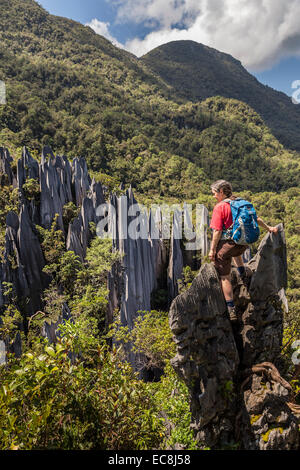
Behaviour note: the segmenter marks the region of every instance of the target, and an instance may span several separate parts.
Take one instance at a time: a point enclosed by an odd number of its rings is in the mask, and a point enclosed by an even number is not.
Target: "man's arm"
[[[222,231],[214,230],[213,231],[213,236],[210,250],[209,255],[210,260],[212,261],[215,259],[216,251],[217,246],[219,241],[221,237]]]
[[[267,225],[262,219],[258,217],[257,220],[258,225],[263,228],[269,232],[274,233],[276,234],[278,231],[278,227],[272,227]]]

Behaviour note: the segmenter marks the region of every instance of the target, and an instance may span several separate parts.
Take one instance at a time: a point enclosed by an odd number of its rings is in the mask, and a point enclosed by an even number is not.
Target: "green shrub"
[[[10,358],[7,367],[0,367],[0,450],[60,449],[64,450],[79,449],[145,449],[158,448],[163,436],[163,426],[155,403],[147,385],[139,381],[128,364],[120,361],[115,349],[110,352],[105,345],[98,344],[94,334],[95,328],[93,324],[73,324],[69,321],[62,329],[62,336],[55,345],[50,346],[47,342],[36,344],[38,348],[24,354],[21,359]],[[80,351],[84,351],[83,357],[73,358]]]
[[[24,192],[25,196],[28,200],[33,200],[37,202],[39,201],[40,197],[40,185],[38,180],[31,178],[27,179],[25,183],[23,184],[22,188]]]
[[[72,223],[75,218],[79,215],[80,210],[73,202],[69,202],[63,206],[63,213],[62,215],[63,219],[64,227],[66,231],[67,232],[69,224]]]
[[[140,367],[152,368],[154,367],[163,369],[165,365],[175,354],[175,344],[172,338],[172,334],[168,322],[168,314],[165,312],[151,310],[151,312],[140,312],[139,316],[134,321],[134,327],[130,330],[128,326],[122,326],[120,320],[115,321],[110,327],[110,330],[107,336],[114,339],[124,345],[128,344],[132,344],[132,350],[145,356],[145,360]]]
[[[91,242],[86,254],[86,261],[78,271],[73,270],[77,267],[70,269],[71,278],[73,273],[75,277],[70,284],[68,289],[70,301],[70,305],[73,314],[77,317],[84,315],[90,317],[97,318],[102,330],[104,326],[106,315],[108,300],[107,278],[108,274],[112,268],[113,264],[120,260],[120,253],[112,251],[112,239],[103,239],[96,237]],[[66,273],[66,269],[65,262],[63,262],[60,271],[60,276]],[[64,275],[60,280],[65,284]],[[70,261],[71,255],[68,255]]]
[[[176,350],[168,320],[167,312],[152,311],[150,312],[142,312],[135,320],[133,329],[130,331],[128,327],[122,327],[119,320],[112,324],[108,337],[112,337],[120,343],[119,351],[120,357],[124,359],[124,352],[122,352],[122,346],[130,343],[133,351],[140,354],[144,355],[146,359],[143,363],[143,367],[157,367],[163,369],[163,374],[160,381],[147,384],[149,389],[155,403],[156,408],[160,410],[160,415],[164,418],[165,434],[161,446],[162,449],[174,448],[175,444],[179,444],[185,448],[191,450],[199,448],[192,431],[190,427],[191,421],[191,415],[189,403],[189,392],[187,387],[178,377],[170,363],[170,359],[175,356]]]
[[[163,377],[161,378],[160,382],[152,383],[151,386],[153,392],[153,396],[157,407],[161,410],[162,414],[165,418],[165,424],[169,429],[168,433],[163,444],[163,448],[174,448],[175,444],[179,444],[187,450],[194,450],[199,449],[199,444],[196,440],[193,432],[190,427],[191,421],[191,415],[189,403],[189,393],[187,387],[178,377],[170,363],[168,362],[165,368]]]

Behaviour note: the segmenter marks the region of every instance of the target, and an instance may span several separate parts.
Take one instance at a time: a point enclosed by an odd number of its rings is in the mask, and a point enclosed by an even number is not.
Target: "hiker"
[[[246,272],[242,255],[249,246],[244,240],[238,240],[239,244],[234,241],[234,235],[238,230],[233,231],[233,219],[230,201],[234,201],[233,206],[241,205],[246,202],[252,211],[256,223],[251,224],[251,230],[256,230],[250,243],[258,239],[259,233],[258,225],[268,231],[276,234],[278,231],[278,227],[270,227],[260,218],[256,216],[255,211],[252,205],[241,199],[235,197],[232,193],[232,187],[230,183],[224,180],[218,180],[211,185],[212,194],[216,198],[218,202],[214,208],[210,225],[213,230],[213,237],[209,254],[210,260],[214,262],[215,267],[220,277],[221,286],[223,291],[229,314],[231,320],[236,322],[237,318],[233,298],[233,291],[231,283],[231,261],[233,261],[244,284],[248,287],[250,281],[249,274]]]

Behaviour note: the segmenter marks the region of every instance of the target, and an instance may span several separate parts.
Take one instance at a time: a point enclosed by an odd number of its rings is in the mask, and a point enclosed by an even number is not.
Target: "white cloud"
[[[121,23],[125,21],[129,21],[142,22],[151,19],[157,20],[161,28],[169,28],[179,23],[183,26],[189,27],[194,18],[201,12],[201,1],[197,0],[115,0],[114,3],[118,5],[117,22]]]
[[[105,37],[107,39],[111,42],[117,47],[122,48],[124,48],[124,45],[118,42],[117,39],[112,36],[108,29],[111,23],[107,22],[102,22],[95,18],[93,19],[92,19],[90,23],[86,23],[85,26],[89,26],[98,34]]]
[[[155,47],[170,41],[187,39],[196,41],[230,54],[241,61],[244,66],[253,70],[263,70],[271,66],[282,58],[293,55],[300,55],[300,29],[299,25],[300,11],[300,0],[155,0],[115,0],[114,4],[118,6],[117,22],[134,22],[139,23],[149,21],[156,23],[156,28],[143,39],[136,38],[126,42],[125,48],[139,57]]]

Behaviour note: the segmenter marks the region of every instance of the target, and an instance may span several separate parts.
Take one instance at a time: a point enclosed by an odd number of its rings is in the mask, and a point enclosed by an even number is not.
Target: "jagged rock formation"
[[[90,222],[97,223],[96,208],[105,201],[101,184],[91,180],[88,174],[86,163],[83,158],[73,160],[72,167],[66,156],[55,156],[50,147],[44,147],[40,165],[31,155],[24,146],[21,158],[17,161],[17,171],[15,175],[10,165],[13,161],[7,149],[0,148],[0,182],[13,185],[18,188],[21,210],[19,216],[14,213],[9,213],[7,218],[6,245],[4,256],[5,261],[2,270],[2,281],[12,283],[19,298],[29,298],[30,302],[27,306],[27,312],[29,316],[41,307],[40,295],[49,280],[42,272],[45,263],[40,245],[35,230],[35,223],[49,230],[56,215],[57,215],[57,228],[65,232],[63,217],[63,208],[65,204],[74,203],[82,209],[79,215],[69,226],[66,242],[67,249],[72,250],[84,261],[87,246],[91,239]],[[31,178],[40,184],[40,196],[39,201],[27,200],[22,186]],[[16,262],[14,267],[11,263],[13,258]],[[0,305],[3,301],[1,293],[0,298]]]
[[[39,241],[35,232],[26,206],[22,205],[19,217],[12,211],[7,214],[6,225],[4,259],[2,266],[2,282],[8,282],[12,284],[19,299],[28,299],[24,306],[26,313],[30,314],[41,307],[41,296],[43,289],[48,285],[48,278],[42,271],[45,265],[44,257],[40,245]]]
[[[244,367],[251,366],[256,363],[266,362],[274,362],[279,354],[282,341],[283,328],[282,317],[282,304],[279,294],[281,290],[287,288],[287,274],[286,245],[285,236],[282,224],[279,224],[279,234],[270,234],[264,238],[255,257],[249,261],[247,266],[253,273],[249,289],[249,293],[239,280],[236,271],[233,270],[232,276],[232,280],[234,288],[234,296],[237,307],[237,312],[241,322],[239,333],[242,345],[241,352],[241,361]]]
[[[123,254],[121,269],[124,274],[122,282],[123,288],[119,288],[119,292],[111,290],[112,299],[120,298],[121,322],[132,327],[137,311],[149,311],[151,307],[151,293],[159,287],[167,286],[170,303],[178,293],[178,280],[182,278],[183,262],[185,251],[180,238],[181,228],[179,227],[183,219],[182,214],[177,209],[173,215],[172,231],[169,250],[168,251],[163,238],[163,229],[165,221],[164,215],[159,207],[155,212],[139,207],[130,188],[125,195],[118,198],[114,194],[111,198],[108,217],[109,221],[109,232],[113,234],[114,248]],[[203,231],[200,245],[207,251],[207,233]],[[203,213],[207,216],[206,225],[208,220],[207,210],[203,207]],[[113,299],[110,305],[115,306]],[[206,251],[201,254],[205,255]]]
[[[241,442],[244,449],[297,449],[299,438],[297,419],[288,404],[292,400],[291,387],[281,377],[274,364],[279,354],[282,338],[283,312],[278,294],[280,290],[286,287],[286,248],[283,228],[280,224],[278,235],[267,234],[260,244],[257,255],[248,263],[248,267],[253,272],[249,292],[238,278],[237,272],[233,270],[232,279],[239,320],[237,324],[230,324],[223,296],[216,271],[212,265],[203,265],[188,291],[176,297],[171,306],[169,317],[171,327],[177,347],[177,354],[172,363],[176,371],[189,387],[192,417],[192,426],[200,443],[213,448],[223,448],[235,442]]]
[[[177,209],[174,213],[173,218],[172,231],[170,252],[171,254],[169,261],[168,272],[168,292],[170,301],[174,299],[178,294],[178,289],[177,280],[181,277],[183,269],[183,256],[181,248],[180,243],[179,233],[180,229],[179,225],[181,225],[181,214]]]
[[[151,307],[151,294],[157,288],[167,288],[170,302],[178,293],[177,282],[182,276],[183,264],[191,262],[193,251],[186,252],[177,235],[183,214],[175,211],[170,248],[166,245],[163,234],[164,218],[160,208],[149,212],[138,206],[131,188],[122,196],[110,195],[109,202],[105,206],[105,192],[101,184],[90,178],[85,160],[81,158],[74,158],[71,165],[66,156],[55,156],[50,147],[43,147],[40,164],[36,161],[24,146],[21,158],[17,161],[17,171],[15,175],[11,167],[12,159],[6,149],[0,148],[0,183],[14,184],[18,189],[21,210],[19,215],[10,211],[7,217],[6,242],[3,265],[0,270],[0,306],[4,304],[1,282],[11,282],[19,299],[27,299],[25,313],[29,318],[42,308],[42,291],[48,285],[50,280],[43,272],[45,261],[35,228],[36,223],[49,230],[56,216],[56,225],[65,235],[66,249],[73,251],[84,262],[87,248],[93,236],[90,224],[98,224],[107,218],[105,229],[113,239],[113,249],[121,252],[123,256],[121,263],[113,268],[108,280],[109,294],[108,323],[112,321],[114,309],[120,309],[122,325],[133,326],[135,317],[139,311],[149,311]],[[200,251],[205,255],[207,250],[207,235],[208,213],[203,206],[201,222],[203,226]],[[64,206],[72,202],[80,211],[78,216],[66,227],[64,221]],[[23,185],[33,179],[40,187],[39,197],[28,200]],[[53,330],[45,326],[45,334],[53,339],[54,335]]]
[[[292,393],[290,385],[282,379],[274,365],[266,362],[252,367],[250,375],[241,386],[242,408],[237,421],[238,430],[240,429],[240,436],[244,448],[250,450],[260,449],[261,450],[297,450],[299,441],[299,426],[297,418],[290,407],[290,402]]]
[[[172,363],[179,376],[190,386],[191,400],[191,408],[193,420],[193,427],[198,430],[198,437],[200,441],[212,443],[211,441],[218,438],[225,432],[226,436],[232,430],[231,421],[227,414],[232,415],[233,410],[229,407],[226,393],[226,386],[236,374],[238,365],[238,353],[232,333],[230,322],[226,314],[226,305],[220,288],[220,284],[214,266],[205,264],[201,269],[188,291],[176,297],[171,306],[170,313],[170,324],[177,347],[177,354]]]
[[[30,154],[24,146],[21,159],[18,160],[17,169],[17,178],[18,188],[21,192],[23,186],[27,179],[39,179],[39,166],[37,162]]]
[[[8,149],[1,147],[0,148],[0,185],[1,185],[6,182],[11,185],[16,185],[16,179],[13,174],[11,167],[11,163],[13,160],[9,153]]]

